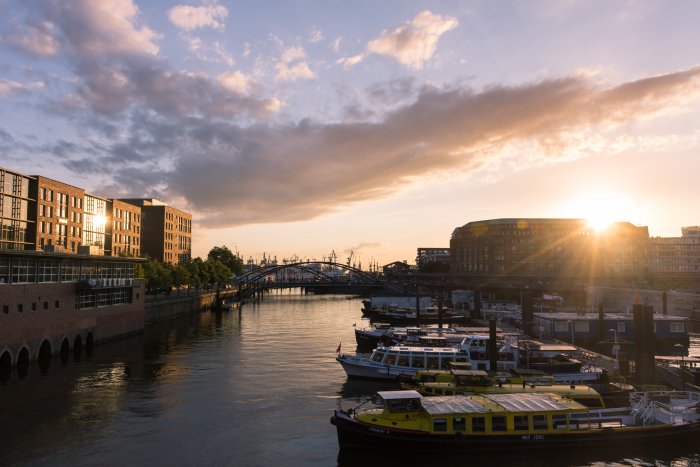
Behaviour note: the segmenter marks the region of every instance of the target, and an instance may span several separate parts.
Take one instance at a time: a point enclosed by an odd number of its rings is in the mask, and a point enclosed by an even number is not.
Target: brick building
[[[189,213],[176,209],[157,199],[132,198],[128,199],[121,199],[121,201],[141,207],[141,251],[158,260],[173,264],[182,264],[191,258],[192,217]]]
[[[454,230],[450,244],[453,272],[459,274],[536,275],[577,275],[589,273],[604,274],[639,273],[649,271],[649,240],[647,227],[638,227],[626,222],[614,223],[606,232],[596,232],[582,219],[557,219],[524,218],[520,219],[499,219],[471,222]]]
[[[113,256],[139,256],[141,252],[141,207],[115,199],[110,201],[111,209],[108,209],[111,214],[111,235],[109,239],[112,243],[107,247]]]
[[[46,250],[76,253],[82,244],[84,215],[83,206],[86,191],[80,188],[35,174],[30,186],[30,194],[35,198],[29,218],[35,221],[35,230],[32,239],[34,249],[41,251]]]

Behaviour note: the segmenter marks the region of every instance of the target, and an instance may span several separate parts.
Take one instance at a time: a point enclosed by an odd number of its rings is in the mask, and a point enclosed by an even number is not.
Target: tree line
[[[138,275],[145,280],[147,293],[155,293],[169,291],[174,287],[179,291],[181,287],[200,289],[214,288],[221,288],[231,283],[234,276],[243,274],[243,261],[228,248],[224,247],[213,247],[209,252],[205,261],[198,257],[189,260],[183,264],[175,264],[165,263],[146,256],[147,260],[141,267]]]

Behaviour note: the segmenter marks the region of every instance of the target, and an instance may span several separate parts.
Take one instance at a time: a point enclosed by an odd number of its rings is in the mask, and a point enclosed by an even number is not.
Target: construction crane
[[[347,259],[347,263],[346,263],[349,267],[351,264],[351,262],[354,256],[354,251],[352,250],[350,251],[350,255]]]

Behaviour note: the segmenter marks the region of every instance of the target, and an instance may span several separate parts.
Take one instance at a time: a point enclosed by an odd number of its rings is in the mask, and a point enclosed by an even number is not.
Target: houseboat
[[[617,447],[633,444],[643,446],[653,442],[684,443],[691,436],[700,435],[700,393],[664,391],[631,393],[628,408],[591,409],[563,395],[540,393],[484,394],[479,395],[424,397],[414,390],[404,391],[383,391],[378,393],[379,404],[376,408],[336,410],[330,421],[336,427],[340,450],[431,454],[446,454],[509,451],[513,452],[535,450]]]

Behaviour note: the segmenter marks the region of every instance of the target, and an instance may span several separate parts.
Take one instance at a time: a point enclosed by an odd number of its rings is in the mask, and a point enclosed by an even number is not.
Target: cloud
[[[215,124],[202,119],[191,119],[184,131],[172,140],[173,168],[162,175],[167,187],[167,197],[183,197],[207,227],[221,227],[258,223],[303,221],[334,212],[342,207],[387,196],[404,186],[427,175],[441,173],[456,175],[477,170],[515,145],[527,145],[535,156],[520,151],[518,162],[523,165],[542,162],[538,158],[572,158],[568,145],[587,140],[586,134],[597,136],[596,151],[604,150],[607,132],[627,123],[655,115],[659,109],[677,108],[700,89],[700,68],[648,78],[605,89],[584,77],[576,76],[513,87],[495,86],[481,91],[453,88],[424,88],[412,102],[401,107],[375,123],[318,124],[305,120],[296,125],[239,127],[222,122]],[[585,147],[576,157],[586,156]],[[612,136],[607,145],[618,143]],[[571,138],[576,133],[582,133],[582,138]]]
[[[13,94],[25,92],[32,90],[41,89],[45,87],[45,82],[33,82],[25,84],[13,81],[7,80],[0,80],[0,97],[5,97]]]
[[[249,87],[249,78],[239,71],[234,72],[229,72],[222,74],[217,77],[218,82],[224,87],[235,92],[239,94],[247,94]]]
[[[106,54],[138,54],[157,55],[159,48],[155,42],[161,37],[146,26],[140,26],[138,22],[138,7],[130,0],[108,0],[96,2],[89,0],[74,0],[65,2],[39,3],[41,11],[49,17],[55,25],[56,37],[60,37],[64,45],[71,48],[81,57],[96,57]]]
[[[138,9],[131,0],[108,0],[96,2],[88,0],[75,0],[63,2],[30,2],[24,24],[18,24],[20,29],[29,24],[52,24],[50,30],[59,44],[62,57],[73,69],[75,77],[73,90],[64,94],[63,101],[46,105],[70,113],[75,117],[81,112],[92,123],[95,119],[91,112],[112,119],[124,118],[135,108],[165,118],[182,119],[191,115],[230,119],[267,118],[278,101],[274,99],[232,93],[217,82],[202,74],[175,71],[169,64],[157,56],[158,48],[154,41],[160,36],[146,26],[139,24]],[[221,56],[225,53],[216,42],[211,50]]]
[[[168,18],[175,26],[188,32],[198,28],[210,27],[217,30],[224,30],[224,21],[228,15],[228,9],[215,1],[200,7],[196,7],[185,5],[179,5],[170,9],[168,13]]]
[[[198,59],[209,62],[218,63],[222,63],[232,67],[235,63],[234,56],[226,49],[225,45],[218,41],[215,41],[208,43],[198,37],[184,33],[180,36],[183,41],[185,41],[190,49]]]
[[[56,54],[59,49],[59,42],[55,36],[54,25],[49,22],[40,22],[35,24],[29,23],[18,29],[20,30],[12,32],[0,37],[0,43],[4,43],[28,52],[34,55],[46,57]]]
[[[311,70],[305,60],[306,56],[306,53],[302,47],[295,46],[297,47],[290,47],[284,50],[281,57],[275,66],[278,79],[285,81],[291,81],[301,79],[308,79],[315,78],[316,74]]]
[[[457,27],[458,23],[456,18],[439,15],[425,9],[409,22],[392,30],[384,30],[378,38],[369,42],[364,53],[353,56],[341,58],[336,62],[348,69],[361,61],[370,53],[390,56],[400,63],[412,69],[421,69],[427,61],[433,57],[437,48],[437,42],[443,34]]]

